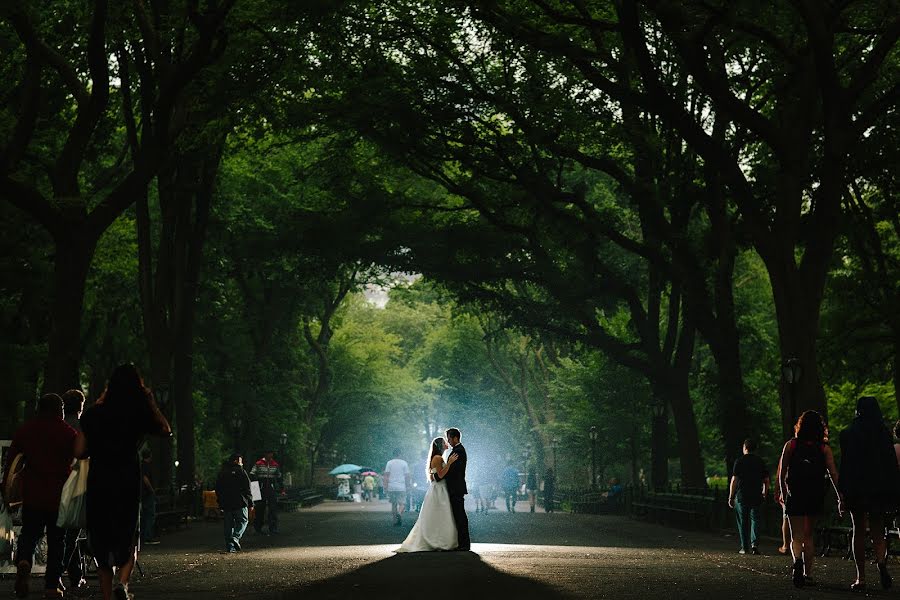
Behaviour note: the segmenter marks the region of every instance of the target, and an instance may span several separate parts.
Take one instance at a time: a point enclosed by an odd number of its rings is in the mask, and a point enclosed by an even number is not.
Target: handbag
[[[23,479],[25,464],[25,454],[19,453],[12,461],[3,491],[3,497],[9,506],[14,508],[23,503]]]
[[[80,529],[86,527],[86,497],[89,466],[89,459],[84,459],[77,462],[64,485],[61,494],[57,523],[58,527],[66,529]]]
[[[0,561],[5,560],[12,561],[12,547],[14,535],[13,530],[13,522],[11,514],[4,503],[0,503]]]

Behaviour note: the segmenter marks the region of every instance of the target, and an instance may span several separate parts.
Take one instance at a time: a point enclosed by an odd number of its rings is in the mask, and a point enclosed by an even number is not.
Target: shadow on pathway
[[[322,599],[370,598],[387,597],[384,592],[391,590],[389,596],[394,599],[438,597],[447,595],[470,599],[505,597],[520,598],[565,599],[570,597],[540,581],[502,572],[483,562],[480,556],[471,552],[423,552],[396,555],[328,579],[295,588],[281,595],[284,599],[302,597]]]

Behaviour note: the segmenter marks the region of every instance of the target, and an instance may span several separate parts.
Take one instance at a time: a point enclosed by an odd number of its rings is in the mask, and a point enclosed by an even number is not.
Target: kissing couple
[[[464,497],[468,493],[465,478],[467,458],[465,449],[461,443],[461,432],[456,428],[448,428],[445,433],[447,438],[437,437],[432,441],[430,454],[426,468],[428,475],[429,485],[416,522],[406,539],[396,553],[451,550],[470,551],[470,543],[468,521],[464,507]],[[448,445],[451,449],[445,463],[443,455]]]

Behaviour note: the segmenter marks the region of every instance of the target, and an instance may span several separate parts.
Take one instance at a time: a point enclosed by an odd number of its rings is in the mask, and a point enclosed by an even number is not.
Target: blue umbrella
[[[354,464],[344,464],[335,468],[328,473],[331,475],[346,474],[359,473],[362,467]]]

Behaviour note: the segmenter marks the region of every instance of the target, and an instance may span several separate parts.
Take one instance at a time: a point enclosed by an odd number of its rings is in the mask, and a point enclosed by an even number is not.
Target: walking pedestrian
[[[512,461],[510,460],[501,475],[501,487],[504,494],[506,506],[508,512],[515,512],[515,507],[517,500],[517,496],[519,485],[519,474]]]
[[[266,450],[263,457],[255,463],[250,472],[250,478],[259,482],[261,499],[255,503],[255,514],[254,527],[257,534],[265,535],[262,530],[264,522],[268,525],[268,534],[278,534],[277,497],[284,487],[279,463],[274,458],[274,450]]]
[[[375,478],[371,474],[364,476],[363,484],[364,496],[366,501],[369,502],[373,500],[375,487]]]
[[[549,468],[545,471],[543,492],[545,512],[550,513],[555,512],[555,491],[556,477],[553,468]]]
[[[390,499],[392,512],[395,527],[402,525],[402,515],[404,511],[407,499],[406,497],[410,482],[411,477],[410,470],[408,463],[400,457],[401,453],[400,448],[395,448],[393,452],[393,457],[386,465],[384,472],[384,485]]]
[[[64,586],[61,580],[64,567],[66,531],[56,526],[62,489],[71,470],[74,458],[84,452],[83,437],[63,420],[63,400],[58,394],[47,394],[40,398],[37,405],[37,415],[14,432],[4,471],[8,475],[15,459],[22,454],[26,465],[23,474],[23,489],[22,525],[15,557],[16,568],[15,593],[18,598],[28,597],[33,556],[37,545],[46,532],[47,544],[47,560],[44,581],[44,598],[64,598]]]
[[[104,392],[94,405],[85,411],[81,421],[91,461],[86,499],[88,541],[96,562],[103,600],[127,600],[130,596],[128,589],[129,580],[136,563],[139,550],[139,522],[142,480],[140,460],[138,450],[147,435],[171,437],[171,427],[157,406],[150,391],[145,386],[138,370],[134,365],[126,364],[116,368],[110,377]]]
[[[729,506],[735,510],[736,519],[741,547],[738,553],[759,555],[758,544],[758,532],[760,520],[760,507],[767,495],[769,483],[769,473],[762,459],[754,453],[756,449],[756,444],[754,440],[747,438],[743,444],[743,455],[735,461],[730,482]]]
[[[781,506],[782,510],[782,522],[781,526],[782,544],[777,549],[778,554],[786,555],[790,550],[790,525],[789,520],[781,494],[781,489],[779,485],[775,485],[772,489],[775,502]],[[777,468],[776,473],[781,472],[782,468],[780,457]]]
[[[819,413],[810,410],[803,412],[795,425],[795,436],[784,445],[777,479],[780,487],[780,499],[784,504],[789,520],[791,535],[791,552],[793,560],[792,577],[795,586],[814,585],[811,573],[815,554],[813,536],[816,519],[823,513],[825,490],[824,478],[827,473],[838,497],[838,477],[832,452],[826,441],[827,431],[824,420]],[[839,499],[838,510],[842,512],[842,506]]]
[[[142,481],[141,510],[140,528],[142,544],[153,545],[161,543],[155,534],[155,528],[157,501],[155,487],[153,483],[152,462],[152,452],[147,448],[142,457],[141,467]]]
[[[83,572],[83,559],[82,550],[78,540],[81,536],[81,530],[77,528],[66,529],[65,552],[65,557],[64,561],[70,584],[66,591],[66,595],[79,596],[86,596],[90,594],[89,586]],[[82,391],[78,389],[70,389],[62,396],[64,411],[64,419],[67,424],[79,433],[81,433],[80,419],[84,409],[85,397]],[[85,459],[78,468],[88,468],[89,461]],[[79,459],[75,458],[76,465]]]
[[[528,468],[526,480],[526,491],[530,508],[530,513],[535,513],[537,486],[538,488],[536,469],[534,465],[532,465]]]
[[[249,518],[249,508],[252,504],[252,497],[249,477],[243,467],[243,457],[238,453],[233,453],[223,465],[218,475],[215,485],[215,491],[219,507],[223,512],[225,543],[225,552],[232,553],[240,551],[241,547],[240,541],[247,527]]]
[[[855,591],[865,591],[865,547],[867,526],[871,535],[876,562],[882,587],[886,589],[891,587],[892,579],[887,569],[887,546],[884,532],[885,515],[896,511],[900,492],[900,474],[890,432],[884,424],[881,410],[876,398],[871,396],[858,398],[855,418],[849,427],[842,431],[840,437],[841,459],[839,488],[843,496],[844,508],[850,512],[852,524],[852,545],[857,574],[856,581],[849,587]]]

